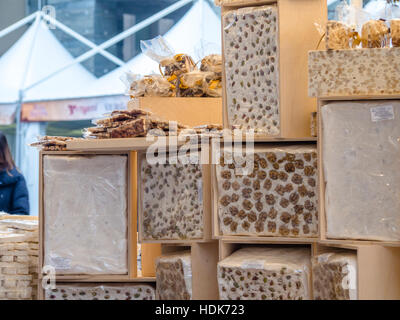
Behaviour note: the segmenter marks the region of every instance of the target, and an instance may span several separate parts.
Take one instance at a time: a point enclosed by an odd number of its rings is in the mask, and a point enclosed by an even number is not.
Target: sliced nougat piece
[[[317,256],[313,257],[312,261],[313,283],[313,292],[315,300],[357,300],[357,255],[355,251],[345,250],[337,250],[339,251],[323,253]]]
[[[191,257],[190,251],[184,251],[165,255],[158,258],[156,262],[156,269],[157,299],[162,300],[190,300],[192,296],[192,280]]]

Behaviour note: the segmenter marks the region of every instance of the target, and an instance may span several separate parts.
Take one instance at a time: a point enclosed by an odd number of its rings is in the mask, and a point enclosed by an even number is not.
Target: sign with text
[[[1,104],[0,107],[0,125],[9,125],[13,123],[14,123],[16,113],[17,105],[15,104],[4,104],[6,105]]]
[[[119,96],[98,97],[94,98],[48,101],[23,103],[22,108],[21,120],[27,122],[50,121],[88,120],[98,118],[115,110],[123,110],[127,109],[127,104],[129,100],[129,96],[117,95]]]

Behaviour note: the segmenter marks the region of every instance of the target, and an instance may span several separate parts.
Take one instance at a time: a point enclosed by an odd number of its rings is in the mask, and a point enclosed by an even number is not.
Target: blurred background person
[[[6,136],[0,130],[0,211],[11,214],[29,215],[29,195],[24,176],[23,176],[15,165],[9,148]]]

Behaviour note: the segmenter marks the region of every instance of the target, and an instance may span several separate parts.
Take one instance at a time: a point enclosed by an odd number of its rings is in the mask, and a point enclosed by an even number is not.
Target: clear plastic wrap
[[[157,300],[191,300],[192,296],[192,280],[191,257],[190,251],[182,251],[175,253],[167,254],[160,257],[156,260],[156,282],[157,286],[156,293]]]
[[[152,285],[135,283],[123,284],[110,284],[112,283],[102,284],[78,283],[64,284],[58,283],[55,289],[45,289],[45,300],[155,300],[155,289]]]
[[[211,72],[215,73],[216,76],[222,77],[222,56],[219,54],[212,54],[205,56],[201,61],[201,63],[200,70],[206,72]]]
[[[363,24],[361,32],[362,42],[363,48],[378,48],[385,47],[388,42],[389,38],[389,29],[385,22],[381,20],[369,20]]]
[[[356,251],[344,250],[338,250],[334,252],[324,253],[312,258],[313,287],[314,300],[357,300],[357,255]]]
[[[338,50],[341,49],[349,49],[353,45],[352,40],[353,35],[357,34],[355,28],[356,28],[355,19],[355,8],[349,5],[346,0],[342,0],[335,8],[335,20],[327,21],[326,26],[326,49]]]
[[[327,237],[332,238],[340,238],[400,241],[400,200],[398,192],[400,188],[400,176],[398,168],[400,167],[400,127],[398,123],[400,116],[400,102],[396,100],[389,101],[337,102],[323,106],[321,112],[323,124],[323,161],[325,180],[325,213],[327,225]]]
[[[206,96],[215,97],[221,97],[222,95],[222,78],[216,73],[212,72],[207,74],[205,77],[204,86],[204,91]]]
[[[391,12],[389,24],[390,28],[391,45],[394,47],[400,47],[400,8],[398,0],[397,3],[393,3],[391,7]]]
[[[206,76],[212,77],[214,73],[198,71],[193,71],[188,73],[183,74],[180,79],[179,90],[179,96],[184,97],[200,97],[205,95],[205,90],[207,87]]]
[[[280,131],[279,86],[278,24],[278,14],[276,4],[257,7],[247,7],[229,11],[222,16],[223,31],[223,39],[226,77],[227,103],[228,120],[230,127],[238,127],[245,130],[254,129],[256,133],[261,133],[271,135],[278,135]]]
[[[389,25],[385,22],[391,20],[391,14],[390,5],[383,2],[383,10],[375,10],[371,13],[362,8],[357,7],[353,5],[349,5],[346,0],[344,0],[336,7],[335,14],[335,20],[326,22],[326,48],[336,50],[362,47],[365,48],[382,48],[390,45]]]
[[[154,96],[171,97],[175,95],[175,86],[169,82],[167,79],[160,75],[147,75],[143,77],[139,75],[132,75],[130,78],[132,79],[129,84],[129,89],[128,94],[133,98],[147,96]]]
[[[328,21],[326,25],[326,49],[338,50],[343,49],[350,49],[350,42],[352,35],[352,29],[346,24],[339,21]]]
[[[44,265],[52,265],[59,274],[124,274],[128,272],[127,261],[127,155],[101,155],[69,156],[45,155],[43,161],[44,189],[43,193],[44,211]]]
[[[171,46],[166,40],[166,39],[161,36],[158,36],[154,38],[149,40],[142,40],[140,41],[140,45],[142,53],[149,57],[153,60],[159,63],[163,60],[167,58],[174,57],[175,53]]]
[[[141,163],[141,192],[143,238],[146,240],[168,240],[199,239],[203,237],[203,192],[202,169],[200,164],[190,163],[185,164],[181,161],[171,160],[167,158],[166,164],[149,164],[145,158]]]
[[[392,19],[390,22],[390,30],[392,45],[394,47],[400,47],[400,19]]]
[[[192,71],[184,74],[180,77],[179,92],[179,97],[200,97],[204,96],[219,97],[222,95],[222,88],[221,77],[216,75],[214,72]]]
[[[191,57],[185,54],[175,54],[174,51],[164,38],[161,36],[157,36],[156,38],[149,40],[141,40],[141,49],[143,53],[158,63],[162,69],[162,74],[169,77],[178,76],[185,73],[195,70],[196,66]],[[170,81],[174,79],[169,79]]]
[[[166,78],[169,83],[176,88],[179,88],[180,78],[182,74],[197,70],[197,68],[193,60],[189,55],[185,54],[175,54],[172,48],[162,36],[158,36],[154,38],[149,40],[140,40],[141,48],[142,52],[149,57],[155,61],[159,63],[160,71],[161,75]]]
[[[254,154],[254,170],[248,175],[243,175],[237,170],[243,167],[235,154],[235,159],[238,164],[230,163],[233,155],[232,151],[226,150],[216,166],[216,173],[218,192],[218,211],[220,231],[223,235],[283,236],[288,237],[314,237],[318,236],[317,169],[317,155],[315,145],[267,147],[255,147]]]
[[[311,299],[310,291],[311,259],[311,252],[309,248],[275,248],[250,247],[239,249],[230,256],[218,263],[218,275],[219,295],[221,300],[235,300],[239,299],[248,300],[307,300]]]

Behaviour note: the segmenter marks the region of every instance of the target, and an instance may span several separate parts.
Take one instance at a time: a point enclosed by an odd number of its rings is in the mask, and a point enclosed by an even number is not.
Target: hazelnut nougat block
[[[313,283],[314,300],[357,300],[357,255],[355,251],[354,252],[347,250],[337,250],[339,251],[323,253],[317,256],[313,257],[312,261]]]
[[[277,248],[250,247],[239,249],[230,256],[218,263],[218,274],[219,294],[221,300],[302,300],[311,299],[310,288],[311,252],[309,248]]]
[[[190,300],[192,296],[192,279],[191,256],[190,251],[181,251],[183,252],[172,253],[164,255],[158,258],[156,262],[156,291],[158,300]]]
[[[328,238],[400,241],[400,199],[399,195],[400,185],[400,101],[396,100],[389,101],[345,102],[330,103],[322,107],[321,112],[323,126],[322,131],[323,166],[325,183],[325,213],[327,225],[326,233]]]
[[[318,235],[317,176],[317,154],[315,145],[291,145],[275,147],[261,146],[255,146],[254,151],[248,151],[245,156],[236,155],[229,148],[222,150],[220,160],[216,167],[216,171],[218,191],[218,210],[220,230],[223,235],[245,235],[268,236],[301,237],[314,237]],[[254,164],[252,171],[244,172],[242,166],[248,166]]]

